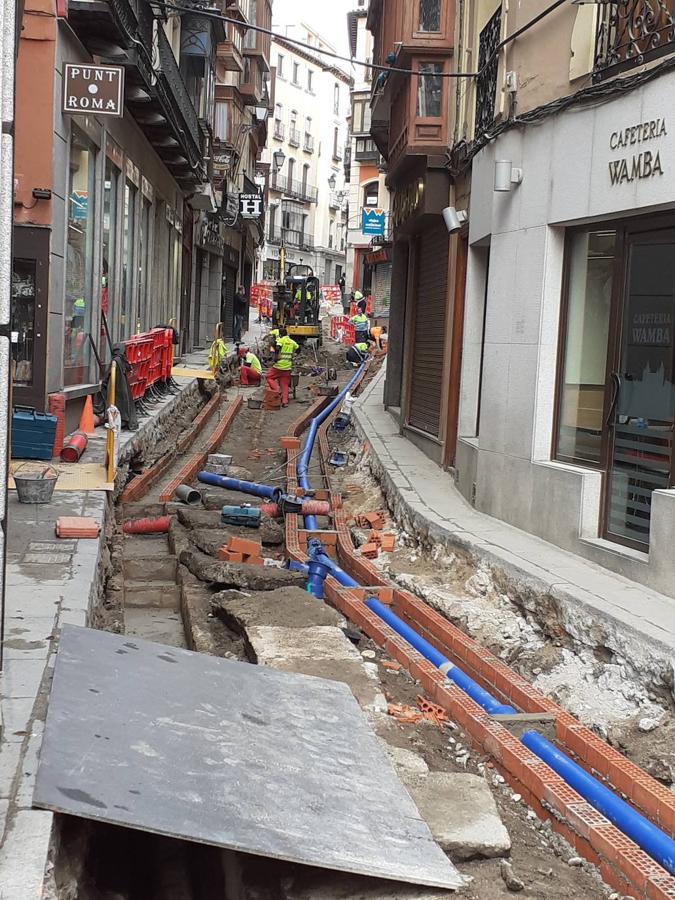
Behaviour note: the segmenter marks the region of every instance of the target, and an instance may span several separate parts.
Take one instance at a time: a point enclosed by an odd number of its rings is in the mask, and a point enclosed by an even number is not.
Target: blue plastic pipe
[[[365,364],[362,364],[350,381],[330,404],[316,416],[312,419],[305,442],[296,467],[299,485],[306,491],[311,490],[308,474],[309,466],[318,429],[323,422],[344,399],[362,373]],[[317,530],[317,520],[315,516],[304,516],[306,530]]]
[[[365,601],[367,607],[374,612],[423,656],[434,665],[487,712],[492,715],[503,714],[515,714],[515,709],[501,703],[486,691],[465,673],[454,665],[440,652],[401,619],[393,613],[389,607],[374,598],[370,598]]]
[[[241,492],[262,498],[271,500],[277,503],[282,499],[283,492],[280,488],[257,484],[226,477],[203,471],[197,476],[199,482],[224,489]]]
[[[666,869],[671,875],[675,875],[675,841],[669,837],[615,794],[568,757],[539,733],[529,730],[521,736],[522,743],[558,774],[589,803],[639,846],[645,852]]]
[[[308,567],[308,579],[306,589],[313,596],[317,599],[324,600],[324,585],[326,578],[329,573],[329,568],[323,561],[315,560],[310,560]]]
[[[326,554],[319,540],[315,538],[309,541],[308,550],[308,554],[311,559],[321,563],[326,566],[332,576],[340,584],[345,587],[359,587],[359,584],[345,572],[340,567],[331,557]]]

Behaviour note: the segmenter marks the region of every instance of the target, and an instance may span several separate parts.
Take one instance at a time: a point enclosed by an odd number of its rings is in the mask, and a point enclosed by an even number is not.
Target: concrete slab
[[[383,741],[384,747],[400,777],[405,778],[425,775],[429,773],[429,769],[427,764],[423,757],[416,753],[406,749],[391,745]]]
[[[15,815],[5,835],[0,852],[0,889],[7,900],[32,900],[43,896],[43,884],[53,820],[53,814],[47,811],[27,810],[20,810]]]
[[[234,630],[241,631],[257,626],[265,626],[295,628],[305,628],[311,626],[337,626],[341,621],[340,615],[332,608],[318,601],[301,588],[291,587],[262,593],[231,591],[223,591],[213,596],[212,603],[214,613]]]
[[[301,658],[295,657],[287,660],[277,658],[267,664],[281,671],[291,672],[324,678],[344,683],[348,686],[361,707],[366,710],[373,708],[380,693],[380,687],[369,677],[362,664],[356,660]]]
[[[361,666],[361,657],[357,650],[339,629],[334,627],[317,626],[302,628],[256,626],[247,630],[247,637],[255,662],[259,664],[275,666],[277,661],[286,661],[298,659],[357,661]]]
[[[404,779],[412,798],[440,846],[455,859],[469,859],[477,857],[492,858],[506,855],[511,847],[511,841],[507,830],[500,818],[494,798],[486,781],[481,777],[463,773],[446,773],[436,772],[423,776],[409,776]]]

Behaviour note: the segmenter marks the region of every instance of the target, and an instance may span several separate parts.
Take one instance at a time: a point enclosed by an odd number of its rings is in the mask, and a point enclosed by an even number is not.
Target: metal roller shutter
[[[236,282],[238,275],[237,270],[228,266],[224,266],[223,271],[225,278],[224,303],[222,311],[224,328],[224,336],[225,340],[232,340],[233,335],[234,313],[234,295],[236,291]]]
[[[447,274],[449,247],[449,235],[443,223],[421,234],[418,245],[415,306],[413,316],[413,354],[408,421],[409,425],[435,437],[439,437],[442,388],[442,373],[447,305]]]
[[[388,316],[391,303],[392,269],[392,262],[378,264],[375,269],[373,283],[373,316]]]

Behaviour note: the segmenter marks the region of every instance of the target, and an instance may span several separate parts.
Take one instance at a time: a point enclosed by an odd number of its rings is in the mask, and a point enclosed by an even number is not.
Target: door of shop
[[[441,403],[443,387],[443,361],[445,345],[445,329],[447,305],[447,264],[449,248],[449,236],[445,226],[441,224],[421,234],[418,241],[416,265],[416,288],[412,313],[413,325],[413,350],[410,360],[410,382],[407,424],[431,437],[439,439],[441,429]]]
[[[623,262],[623,278],[619,281],[610,340],[608,375],[605,404],[605,418],[608,448],[605,486],[604,537],[643,550],[648,549],[653,490],[670,488],[673,482],[673,427],[675,415],[675,343],[673,332],[675,321],[675,229],[623,232],[623,252],[617,255]]]

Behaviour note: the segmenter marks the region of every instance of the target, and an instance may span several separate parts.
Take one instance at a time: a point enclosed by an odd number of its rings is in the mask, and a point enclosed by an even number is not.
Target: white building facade
[[[274,75],[274,110],[263,161],[270,168],[266,240],[263,251],[263,278],[275,281],[279,276],[279,250],[283,242],[287,263],[310,265],[322,284],[336,284],[345,269],[346,227],[346,198],[343,163],[349,110],[350,78],[341,70],[325,62],[319,55],[276,37],[272,42],[271,64]],[[292,28],[292,37],[317,48],[333,49],[318,34],[304,25]],[[283,165],[278,168],[279,152],[283,153]]]
[[[675,406],[675,126],[672,116],[675,74],[671,71],[601,105],[578,107],[547,117],[535,126],[506,131],[473,159],[458,451],[455,476],[461,492],[476,508],[671,596],[675,596],[675,504],[673,449]],[[495,191],[495,161],[522,169],[522,182],[505,191]]]

